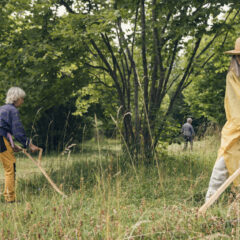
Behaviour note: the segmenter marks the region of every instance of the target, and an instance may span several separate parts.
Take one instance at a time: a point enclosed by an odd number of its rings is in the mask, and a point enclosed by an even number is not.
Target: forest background
[[[77,1],[71,0],[7,0],[0,3],[0,101],[3,105],[7,89],[12,86],[18,86],[24,89],[27,94],[24,105],[20,110],[22,120],[28,135],[32,136],[37,145],[44,147],[46,152],[60,150],[73,143],[79,143],[94,136],[94,126],[98,126],[101,136],[112,137],[118,133],[136,160],[141,152],[148,162],[156,147],[179,141],[181,125],[185,122],[187,117],[193,117],[193,125],[199,137],[204,135],[208,126],[222,127],[225,121],[224,106],[225,79],[230,60],[223,52],[234,48],[234,43],[239,34],[239,1],[189,0],[174,1],[170,0],[131,0],[108,1],[90,0]]]
[[[225,121],[224,104],[225,80],[231,57],[224,55],[224,51],[234,49],[235,40],[239,37],[239,1],[221,0],[107,0],[0,0],[0,105],[4,104],[5,95],[9,87],[18,86],[24,89],[27,95],[23,105],[20,109],[21,118],[27,133],[36,144],[44,148],[41,165],[57,185],[68,197],[64,198],[54,191],[37,166],[22,154],[17,154],[16,204],[5,204],[2,192],[4,188],[4,170],[0,167],[0,203],[1,239],[191,239],[240,239],[240,213],[238,189],[228,188],[202,218],[197,217],[198,209],[204,202],[209,180],[219,147],[220,135],[209,136],[211,131],[215,133],[220,130]],[[196,134],[193,151],[182,151],[181,128],[187,117],[192,117]]]

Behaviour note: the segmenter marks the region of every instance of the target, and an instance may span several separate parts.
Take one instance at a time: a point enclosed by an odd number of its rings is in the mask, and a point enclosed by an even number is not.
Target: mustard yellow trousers
[[[10,202],[15,201],[15,163],[16,161],[13,150],[10,144],[7,140],[7,139],[3,137],[3,141],[5,145],[6,149],[5,151],[1,151],[0,155],[0,159],[2,162],[4,168],[5,176],[5,185],[4,194],[5,200],[6,202]]]

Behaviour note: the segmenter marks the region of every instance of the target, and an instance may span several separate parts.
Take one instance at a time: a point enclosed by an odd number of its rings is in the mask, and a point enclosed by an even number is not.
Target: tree
[[[153,0],[151,1],[137,0],[129,2],[124,0],[107,2],[95,1],[88,1],[78,2],[59,0],[59,4],[65,6],[68,13],[77,19],[81,18],[83,25],[81,36],[89,50],[91,54],[89,61],[85,63],[96,75],[105,73],[109,75],[118,98],[118,104],[121,108],[121,113],[123,124],[124,139],[128,146],[131,146],[132,153],[137,157],[141,147],[141,137],[144,143],[144,153],[147,158],[151,155],[163,131],[168,118],[172,111],[175,102],[180,93],[190,84],[189,76],[195,71],[194,67],[196,62],[212,44],[217,39],[224,34],[233,26],[235,22],[231,16],[237,12],[233,9],[238,9],[239,5],[237,1],[176,1]],[[163,102],[166,96],[170,97],[167,109],[162,111]],[[223,7],[228,4],[227,16],[223,20],[219,16],[224,12]],[[132,28],[129,33],[123,30],[124,23]],[[185,61],[180,61],[181,53],[185,53]],[[206,42],[202,41],[205,36],[213,36]]]
[[[12,5],[8,5],[8,16],[11,15],[14,26],[5,40],[5,49],[1,49],[2,62],[0,72],[8,72],[6,79],[13,81],[17,79],[27,79],[25,86],[33,92],[30,97],[36,96],[37,102],[41,103],[46,110],[69,99],[70,95],[91,81],[101,98],[101,92],[112,97],[111,103],[118,107],[113,114],[115,119],[118,117],[124,140],[137,160],[142,150],[148,160],[152,155],[160,137],[165,131],[175,103],[182,91],[188,87],[191,82],[190,75],[199,71],[196,67],[200,60],[203,64],[209,60],[203,58],[205,53],[217,39],[226,34],[233,26],[239,5],[238,1],[214,1],[182,0],[178,1],[168,0],[135,0],[130,2],[126,0],[112,1],[86,0],[82,1],[64,0],[53,0],[45,2],[38,0],[33,2],[29,0],[11,0]],[[61,6],[65,6],[67,14],[61,16],[57,15],[57,9]],[[16,8],[12,10],[13,3],[18,6],[16,15]],[[113,112],[113,108],[109,108],[110,104],[106,104],[110,110],[107,112]],[[39,88],[30,87],[34,84],[38,84]],[[224,11],[226,14],[225,18],[220,17]],[[207,41],[203,41],[206,36],[210,36]],[[222,7],[228,6],[227,11]]]
[[[196,117],[204,116],[205,118],[221,127],[226,122],[224,107],[225,85],[226,75],[229,67],[230,61],[229,56],[225,55],[223,49],[233,49],[236,39],[239,35],[238,24],[230,31],[226,32],[226,34],[220,37],[204,55],[204,59],[209,59],[207,64],[203,65],[199,60],[199,66],[196,66],[195,73],[190,78],[191,84],[184,92],[184,96],[185,102],[189,104],[189,106]],[[235,21],[239,23],[239,16],[235,16]],[[205,39],[206,42],[210,39]],[[204,66],[204,71],[201,70]]]
[[[80,59],[86,57],[86,51],[78,36],[72,32],[71,26],[64,23],[70,19],[59,16],[51,1],[45,1],[13,0],[1,2],[1,17],[0,56],[0,69],[1,83],[0,96],[1,104],[3,104],[7,89],[11,86],[20,86],[27,92],[27,98],[24,105],[20,110],[24,124],[28,133],[33,135],[38,134],[40,144],[45,144],[47,131],[49,124],[54,120],[50,127],[55,126],[55,130],[52,130],[55,148],[57,148],[64,133],[56,130],[63,129],[69,112],[75,112],[74,107],[69,108],[69,103],[74,104],[73,91],[87,84],[91,78],[88,73],[88,69],[83,69]],[[76,118],[69,117],[73,129],[78,123],[80,118]],[[68,132],[70,136],[71,128]],[[65,109],[67,105],[69,109]]]

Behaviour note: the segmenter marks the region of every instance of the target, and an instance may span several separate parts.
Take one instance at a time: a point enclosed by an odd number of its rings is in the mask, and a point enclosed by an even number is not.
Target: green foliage
[[[99,94],[94,88],[93,84],[89,84],[88,86],[84,87],[77,91],[78,92],[74,95],[77,95],[78,97],[76,101],[77,111],[73,114],[82,116],[82,115],[87,113],[88,112],[88,108],[93,104],[95,104],[99,102],[99,98],[98,94]]]
[[[23,88],[27,94],[25,104],[21,111],[23,121],[28,133],[33,132],[30,125],[43,126],[34,128],[34,134],[39,134],[39,142],[44,143],[46,136],[45,132],[51,120],[59,118],[57,129],[64,129],[64,118],[69,114],[76,113],[71,120],[72,131],[78,123],[77,115],[81,116],[80,121],[87,122],[91,125],[95,112],[103,123],[103,128],[111,135],[115,129],[109,115],[125,120],[121,124],[125,132],[125,137],[129,136],[129,144],[135,144],[138,134],[145,137],[146,119],[144,104],[149,104],[150,108],[148,114],[155,142],[159,139],[159,132],[165,136],[172,136],[187,113],[181,113],[177,116],[171,113],[173,104],[182,89],[181,82],[186,72],[188,81],[191,71],[187,71],[188,64],[195,60],[191,58],[195,42],[203,36],[208,40],[201,41],[201,46],[197,53],[205,47],[209,38],[216,34],[219,39],[223,39],[226,32],[234,33],[236,29],[232,25],[238,18],[234,19],[235,11],[239,6],[237,1],[209,1],[205,3],[196,0],[166,1],[145,1],[146,33],[146,39],[144,43],[142,38],[141,5],[140,1],[81,1],[53,0],[49,1],[12,0],[1,2],[0,27],[0,102],[3,103],[6,91],[11,85],[17,85]],[[199,110],[196,114],[191,107],[190,111],[197,116],[213,119],[208,116],[213,108],[209,103],[207,108],[198,107],[193,98],[197,94],[189,90],[188,96],[185,92],[186,103],[192,102]],[[149,82],[147,88],[143,90],[137,89],[136,76],[137,74],[143,89],[145,85],[144,70],[142,58],[143,43],[146,47],[146,55]],[[224,73],[216,64],[224,64],[215,54],[216,60],[212,66],[207,65],[206,73],[213,78],[221,78]],[[194,65],[195,80],[191,88],[200,89],[206,86],[201,79],[205,79],[204,73],[198,73],[199,68]],[[207,106],[207,98],[214,92],[214,84],[201,97],[203,105]],[[195,61],[197,66],[202,64],[208,55],[204,54]],[[62,135],[59,130],[51,133],[56,134],[54,142],[58,142]],[[223,91],[219,90],[216,102],[219,107]],[[58,12],[59,7],[65,6],[66,13],[60,16]],[[227,22],[220,15],[232,11]],[[166,82],[165,87],[160,81],[163,75]],[[173,58],[172,71],[167,79],[167,77]],[[155,39],[154,31],[158,31],[158,38]],[[75,140],[79,140],[80,136],[76,133]],[[69,105],[75,102],[77,108]],[[125,118],[126,114],[131,114],[130,118]],[[156,9],[156,18],[152,16]],[[229,8],[222,8],[226,3]],[[178,109],[187,107],[183,104]],[[60,109],[65,109],[59,116]],[[155,53],[159,53],[158,60]],[[196,86],[201,81],[202,85]],[[213,53],[214,49],[209,48]],[[213,72],[219,75],[214,76]]]
[[[191,84],[184,92],[184,99],[190,108],[195,118],[199,118],[204,117],[209,120],[222,126],[225,122],[224,100],[225,92],[225,81],[227,73],[230,63],[230,57],[222,53],[230,49],[234,49],[235,41],[239,34],[238,25],[232,30],[228,34],[227,39],[223,36],[219,38],[214,43],[210,49],[198,60],[194,69],[195,73],[190,77]],[[211,36],[204,38],[204,42],[208,42],[213,37]],[[206,59],[210,59],[205,65],[203,62],[204,57]]]
[[[74,27],[78,27],[82,24],[79,22],[77,26],[65,23],[72,21],[71,17],[66,16],[61,18],[57,16],[51,1],[47,2],[37,1],[12,1],[5,6],[5,21],[9,21],[4,27],[6,35],[1,35],[0,64],[1,87],[0,94],[1,105],[3,103],[7,89],[11,86],[18,86],[24,89],[27,95],[25,103],[21,109],[22,119],[28,133],[33,132],[31,127],[33,123],[34,134],[40,135],[38,140],[42,145],[46,140],[46,132],[49,124],[52,120],[59,130],[64,128],[64,122],[67,121],[65,112],[75,112],[74,105],[65,108],[68,102],[75,103],[71,100],[72,92],[88,83],[90,79],[87,69],[83,69],[83,60],[86,56],[86,49],[79,39],[78,35],[74,35]],[[62,137],[63,133],[55,131],[52,137],[56,139],[55,142]],[[79,120],[75,117],[71,122],[73,128]],[[43,125],[40,132],[36,132],[36,125]],[[57,114],[60,109],[65,109],[61,114]],[[63,121],[56,121],[57,117]],[[74,138],[79,138],[78,133]],[[56,148],[60,144],[55,144]]]
[[[138,134],[146,138],[151,134],[146,134],[146,118],[149,117],[153,140],[156,144],[159,139],[169,142],[177,134],[182,123],[190,115],[196,119],[213,120],[206,115],[213,110],[208,105],[208,110],[198,107],[198,113],[188,103],[196,101],[196,92],[190,91],[189,99],[183,103],[183,97],[178,101],[182,91],[191,81],[190,75],[195,73],[195,79],[205,73],[199,73],[201,69],[198,64],[202,65],[208,56],[205,52],[205,47],[210,53],[212,46],[206,40],[216,36],[218,41],[225,38],[227,32],[233,31],[232,25],[236,20],[234,16],[238,5],[236,1],[213,1],[205,2],[183,0],[175,2],[169,1],[145,2],[145,13],[141,12],[143,6],[137,1],[128,6],[123,1],[111,3],[107,6],[103,3],[97,3],[97,7],[88,10],[93,14],[88,16],[84,36],[88,35],[92,70],[102,81],[104,71],[109,77],[101,83],[114,87],[116,91],[110,89],[112,96],[116,95],[118,99],[113,98],[113,102],[123,107],[121,119],[124,119],[125,114],[132,113],[130,123],[120,123],[126,136],[130,136],[132,140],[131,144],[136,145]],[[96,96],[81,101],[80,97],[78,103],[81,115],[81,107],[88,107],[92,100],[95,105]],[[144,71],[144,64],[141,57],[143,46],[147,48],[146,55],[148,75],[143,77]],[[144,90],[138,91],[135,81],[134,72],[135,70]],[[102,96],[107,93],[94,84],[95,91]],[[222,91],[217,92],[219,111],[221,112],[222,108],[220,102]],[[144,13],[146,18],[146,30],[140,19]],[[206,92],[200,98],[205,98],[215,91],[212,87],[207,96]],[[127,22],[130,33],[122,28]],[[208,64],[206,74],[214,70]],[[142,37],[142,31],[146,31],[146,41]],[[104,110],[110,108],[101,102]],[[115,118],[119,117],[119,112],[115,110]],[[144,104],[149,105],[146,114]],[[227,20],[223,15],[230,14]],[[132,73],[127,72],[130,65]],[[132,129],[125,129],[129,126],[133,126]],[[148,85],[145,89],[146,77]],[[175,115],[174,111],[181,109]],[[197,91],[206,86],[202,85]],[[132,56],[135,66],[131,61]],[[224,119],[223,114],[219,118]],[[229,4],[227,9],[225,4]],[[126,137],[126,142],[130,140]],[[174,107],[175,102],[178,106]]]

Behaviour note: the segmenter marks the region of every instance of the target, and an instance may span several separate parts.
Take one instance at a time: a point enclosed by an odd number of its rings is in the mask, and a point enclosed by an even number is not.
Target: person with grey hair
[[[186,150],[188,145],[188,142],[190,142],[191,150],[193,150],[193,139],[195,135],[195,134],[192,124],[192,118],[187,118],[187,122],[182,126],[182,130],[181,131],[183,135],[184,139],[184,146],[183,150]]]
[[[226,79],[225,102],[224,102],[226,117],[227,121],[222,129],[221,136],[221,144],[218,153],[217,159],[214,165],[205,199],[206,202],[218,189],[226,180],[229,176],[233,174],[240,166],[240,156],[239,152],[240,146],[240,87],[240,38],[238,38],[235,43],[235,49],[225,52],[225,54],[232,55],[229,69],[227,75]],[[240,177],[237,177],[233,182],[235,186],[240,186]]]
[[[7,103],[0,107],[0,159],[3,165],[5,174],[5,188],[4,192],[5,202],[10,203],[15,202],[15,176],[16,166],[15,164],[16,160],[14,155],[14,151],[20,151],[17,147],[12,144],[9,138],[13,135],[16,140],[21,144],[23,148],[29,148],[33,152],[40,150],[36,145],[32,144],[29,139],[26,135],[22,124],[20,120],[18,108],[22,105],[24,101],[25,93],[21,88],[17,87],[12,87],[8,90],[5,103]]]

